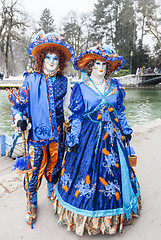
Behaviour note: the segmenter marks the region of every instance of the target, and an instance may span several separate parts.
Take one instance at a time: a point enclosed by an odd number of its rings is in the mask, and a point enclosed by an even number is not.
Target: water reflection
[[[12,105],[9,101],[7,96],[7,92],[4,90],[0,90],[0,114],[1,112],[0,117],[0,134],[5,134],[11,136],[14,132],[14,128],[10,125],[12,125],[12,112],[11,107],[12,109]]]
[[[126,95],[125,99],[124,104],[126,108],[126,114],[129,125],[133,126],[134,125],[138,125],[161,117],[161,91],[159,90],[154,90],[130,89],[126,89]]]
[[[125,99],[124,104],[126,108],[126,111],[125,111],[128,122],[129,125],[132,126],[142,124],[145,122],[147,122],[161,117],[161,90],[147,90],[135,89],[137,90],[131,89],[126,89],[126,95]],[[6,134],[10,136],[14,133],[14,128],[10,125],[12,125],[12,109],[11,111],[12,106],[7,97],[7,92],[4,90],[0,90],[0,134]]]

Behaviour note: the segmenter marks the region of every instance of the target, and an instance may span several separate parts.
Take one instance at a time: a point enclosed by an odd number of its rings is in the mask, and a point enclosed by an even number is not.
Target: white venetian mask
[[[96,60],[96,61],[93,67],[91,77],[94,76],[96,79],[96,77],[101,78],[99,77],[104,77],[106,73],[106,64],[108,63],[100,61]]]
[[[45,74],[47,74],[51,75],[51,76],[55,74],[56,70],[58,69],[59,63],[59,59],[55,53],[49,54],[51,53],[47,53],[44,60],[43,65],[43,70]]]

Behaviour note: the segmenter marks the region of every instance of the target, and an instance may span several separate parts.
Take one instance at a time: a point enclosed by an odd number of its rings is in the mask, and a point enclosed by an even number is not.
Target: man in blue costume
[[[31,157],[31,165],[37,169],[30,173],[29,174],[29,184],[27,184],[27,178],[24,179],[24,187],[26,191],[29,187],[30,199],[30,204],[27,204],[26,222],[30,224],[36,221],[37,213],[37,192],[40,186],[43,175],[45,175],[48,186],[48,197],[51,198],[53,189],[53,185],[57,182],[60,173],[63,154],[62,145],[63,139],[64,105],[68,105],[70,94],[70,87],[67,78],[63,75],[63,71],[66,65],[66,62],[70,61],[74,56],[74,50],[67,44],[59,40],[57,34],[51,33],[46,34],[42,31],[37,34],[37,35],[34,41],[30,45],[28,49],[29,55],[35,59],[35,64],[34,71],[26,72],[24,73],[25,79],[22,86],[28,90],[28,104],[27,108],[23,114],[23,120],[21,120],[21,114],[14,104],[13,110],[14,126],[20,131],[29,130],[28,143],[29,153]],[[29,198],[28,193],[26,198]]]

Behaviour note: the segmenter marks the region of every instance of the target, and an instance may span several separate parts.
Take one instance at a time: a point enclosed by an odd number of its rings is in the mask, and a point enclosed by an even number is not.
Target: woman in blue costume
[[[25,79],[22,86],[28,90],[28,104],[26,109],[23,113],[23,120],[21,120],[21,114],[18,108],[14,104],[13,109],[14,126],[20,131],[29,130],[28,143],[29,153],[31,157],[31,166],[37,169],[28,174],[29,180],[28,184],[26,176],[24,180],[24,187],[27,192],[27,197],[30,202],[27,206],[26,222],[30,224],[36,221],[37,213],[37,192],[41,184],[42,178],[44,174],[47,181],[48,191],[48,197],[51,198],[53,186],[57,181],[60,175],[63,155],[62,143],[63,141],[63,133],[64,111],[63,109],[65,104],[69,105],[70,99],[70,87],[67,78],[63,75],[63,71],[66,65],[66,63],[72,59],[74,55],[74,50],[67,44],[59,40],[58,35],[54,33],[50,33],[46,34],[42,31],[37,34],[37,35],[34,41],[30,45],[28,49],[29,55],[35,59],[35,66],[34,71],[26,72],[24,73]]]
[[[114,234],[122,231],[123,226],[127,223],[131,223],[133,216],[138,216],[141,207],[138,182],[134,171],[129,163],[127,154],[125,150],[125,142],[131,139],[132,130],[127,123],[124,111],[125,109],[123,102],[125,95],[124,89],[117,79],[109,78],[110,73],[120,69],[124,63],[124,58],[116,54],[111,47],[104,44],[102,47],[98,45],[83,53],[75,59],[74,65],[76,70],[81,70],[83,79],[81,83],[75,85],[72,91],[69,109],[73,112],[70,118],[71,122],[71,132],[67,135],[66,143],[69,149],[63,162],[63,167],[60,178],[53,194],[53,201],[54,211],[59,217],[59,224],[67,224],[67,230],[75,231],[77,235],[82,235],[86,230],[90,236],[101,232],[104,234]]]

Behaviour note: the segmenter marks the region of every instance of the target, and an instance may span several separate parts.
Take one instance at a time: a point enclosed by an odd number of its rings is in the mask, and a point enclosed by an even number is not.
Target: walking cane
[[[36,167],[31,167],[31,165],[30,161],[31,157],[28,152],[27,142],[28,136],[28,130],[24,131],[22,131],[23,145],[23,157],[16,158],[16,161],[13,166],[14,167],[13,170],[14,170],[19,174],[23,174],[27,175],[25,176],[27,180],[27,191],[28,197],[29,211],[32,211],[30,210],[31,202],[31,197],[29,187],[29,178],[28,174],[36,169]],[[28,96],[28,90],[27,92],[26,88],[20,87],[18,90],[18,92],[14,87],[12,90],[6,89],[8,94],[8,98],[11,103],[16,106],[16,109],[18,109],[21,117],[21,120],[23,120],[23,113],[26,108],[27,108]],[[32,219],[30,219],[31,229],[33,229],[33,226]]]

